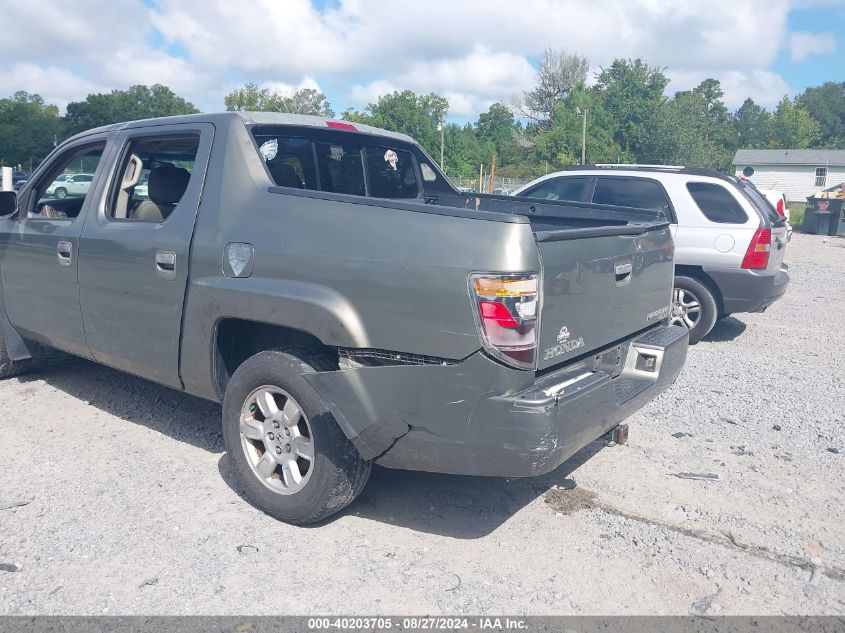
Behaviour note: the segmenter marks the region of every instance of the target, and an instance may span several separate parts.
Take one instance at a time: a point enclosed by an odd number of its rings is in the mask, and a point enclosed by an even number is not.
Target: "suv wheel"
[[[676,276],[674,282],[671,323],[684,326],[690,330],[689,339],[691,344],[696,343],[710,332],[716,321],[718,311],[715,299],[709,289],[697,279],[685,276]]]
[[[293,524],[305,524],[317,522],[341,510],[353,501],[363,489],[370,474],[372,463],[364,460],[345,436],[327,407],[316,392],[301,378],[304,373],[336,369],[329,360],[305,349],[288,348],[283,350],[261,352],[247,360],[236,370],[227,387],[223,407],[224,438],[230,463],[250,502],[275,518]]]

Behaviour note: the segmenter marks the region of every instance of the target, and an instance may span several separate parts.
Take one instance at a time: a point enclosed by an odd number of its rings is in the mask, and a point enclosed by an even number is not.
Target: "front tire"
[[[55,191],[55,196],[59,199],[65,199],[67,196],[67,189],[63,187],[58,187]]]
[[[686,276],[676,276],[674,282],[671,323],[681,325],[689,329],[689,339],[690,345],[696,343],[709,333],[715,324],[718,312],[716,301],[710,290],[701,282],[694,278]]]
[[[345,508],[360,494],[369,477],[372,463],[364,460],[343,433],[325,403],[302,377],[304,373],[336,369],[329,359],[299,347],[258,353],[244,362],[231,377],[224,396],[223,415],[223,433],[229,461],[249,501],[268,514],[284,522],[301,525],[317,522]]]

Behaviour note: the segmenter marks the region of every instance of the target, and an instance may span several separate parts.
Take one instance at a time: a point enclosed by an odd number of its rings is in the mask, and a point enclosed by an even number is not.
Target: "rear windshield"
[[[411,199],[418,198],[422,189],[413,155],[408,151],[397,146],[393,147],[388,144],[369,144],[354,136],[350,140],[336,141],[277,133],[264,129],[253,129],[253,134],[261,155],[275,184],[280,186],[353,195],[397,199]],[[428,171],[434,173],[427,164]]]
[[[786,220],[778,214],[776,210],[766,198],[756,190],[753,184],[747,183],[740,181],[736,181],[736,185],[744,196],[767,221],[771,225],[775,227],[781,226],[785,224]]]

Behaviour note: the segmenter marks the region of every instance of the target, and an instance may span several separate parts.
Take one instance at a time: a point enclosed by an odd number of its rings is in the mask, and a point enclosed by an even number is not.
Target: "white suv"
[[[745,182],[712,170],[680,167],[623,165],[585,165],[546,175],[515,191],[513,195],[554,200],[587,202],[663,212],[670,222],[676,248],[675,255],[676,271],[672,310],[672,321],[690,328],[690,342],[697,342],[711,330],[716,320],[737,312],[761,312],[783,295],[790,279],[783,262],[787,240],[786,222],[754,187]]]

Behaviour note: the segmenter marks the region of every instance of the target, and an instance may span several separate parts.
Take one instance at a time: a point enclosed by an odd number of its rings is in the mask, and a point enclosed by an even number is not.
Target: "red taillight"
[[[525,369],[533,369],[536,361],[537,337],[538,278],[536,273],[522,274],[474,274],[470,276],[470,288],[476,313],[480,337],[485,348],[490,354],[511,365]]]
[[[330,128],[351,131],[357,131],[357,128],[353,125],[349,123],[339,122],[333,121],[329,121],[325,124]]]
[[[742,263],[742,269],[765,269],[768,265],[771,246],[771,230],[767,228],[756,230]]]
[[[777,212],[781,217],[785,217],[784,208],[784,203],[783,199],[779,199],[776,208]]]
[[[480,300],[479,305],[481,317],[484,322],[493,321],[499,326],[505,328],[516,328],[520,326],[513,317],[505,304]]]

